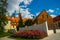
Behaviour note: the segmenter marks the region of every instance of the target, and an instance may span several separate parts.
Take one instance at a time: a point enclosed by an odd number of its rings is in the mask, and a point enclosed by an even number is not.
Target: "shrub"
[[[16,37],[23,38],[45,38],[43,37],[47,36],[47,34],[39,30],[25,30],[21,32],[17,32],[13,34],[12,33],[12,37]]]
[[[35,23],[32,19],[28,19],[25,23],[26,26],[30,26],[34,24]]]
[[[8,30],[8,33],[15,33],[17,31],[15,29],[12,29]]]

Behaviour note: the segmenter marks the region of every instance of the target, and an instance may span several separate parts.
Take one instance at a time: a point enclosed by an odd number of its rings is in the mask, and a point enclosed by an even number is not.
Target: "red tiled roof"
[[[18,16],[18,19],[17,17],[13,17],[11,18],[8,16],[6,16],[7,20],[10,20],[12,22],[9,24],[13,25],[17,25],[17,24],[19,21],[20,20]],[[24,24],[26,22],[27,18],[22,18]]]
[[[12,19],[8,16],[6,16],[6,19],[8,20]]]
[[[19,20],[20,19],[16,17],[12,17],[11,20],[12,21],[18,22]]]
[[[12,17],[11,20],[11,25],[17,25],[17,24],[19,21],[20,20],[18,16],[18,18],[16,17]],[[22,19],[24,23],[27,19],[28,18],[22,18]]]

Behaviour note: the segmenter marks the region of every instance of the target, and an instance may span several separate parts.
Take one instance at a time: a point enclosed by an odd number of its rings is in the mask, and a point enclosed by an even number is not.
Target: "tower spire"
[[[20,7],[19,8],[19,17],[21,18]]]
[[[19,19],[20,19],[18,24],[17,29],[19,32],[19,27],[23,27],[23,23],[22,18],[20,11],[20,7],[19,9]]]
[[[19,8],[19,14],[20,12],[20,6]]]

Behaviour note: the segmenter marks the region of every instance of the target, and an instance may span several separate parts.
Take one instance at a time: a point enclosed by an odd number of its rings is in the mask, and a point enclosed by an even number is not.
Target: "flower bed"
[[[43,38],[47,36],[47,33],[43,32],[39,30],[25,30],[21,32],[17,32],[13,34],[12,33],[12,37],[16,37],[23,38]]]

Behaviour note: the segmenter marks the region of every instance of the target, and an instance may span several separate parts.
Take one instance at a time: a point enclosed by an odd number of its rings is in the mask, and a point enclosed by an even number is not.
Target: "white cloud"
[[[16,17],[19,17],[17,14]]]
[[[26,9],[22,9],[21,7],[21,11],[20,9],[22,16],[22,17],[27,18],[34,18],[31,16],[35,16],[34,15],[30,13],[28,8]]]
[[[26,5],[23,5],[19,7],[26,7],[24,8],[28,7]]]
[[[53,13],[55,11],[52,9],[50,9],[46,12],[50,12]]]
[[[11,16],[15,9],[16,10],[18,14],[19,8],[19,4],[23,2],[25,5],[24,5],[20,7],[25,7],[31,3],[33,1],[31,0],[8,0],[8,6],[7,10],[10,14]]]
[[[41,13],[39,12],[35,14],[37,15],[35,16],[37,16]]]
[[[25,5],[30,4],[32,0],[25,0],[23,1]]]
[[[15,11],[13,10],[18,10],[19,8],[19,6],[18,6],[20,2],[18,1],[20,0],[8,0],[8,8],[7,9],[11,16],[11,14]]]
[[[49,15],[53,17],[52,18],[56,17],[57,16],[53,14]]]

